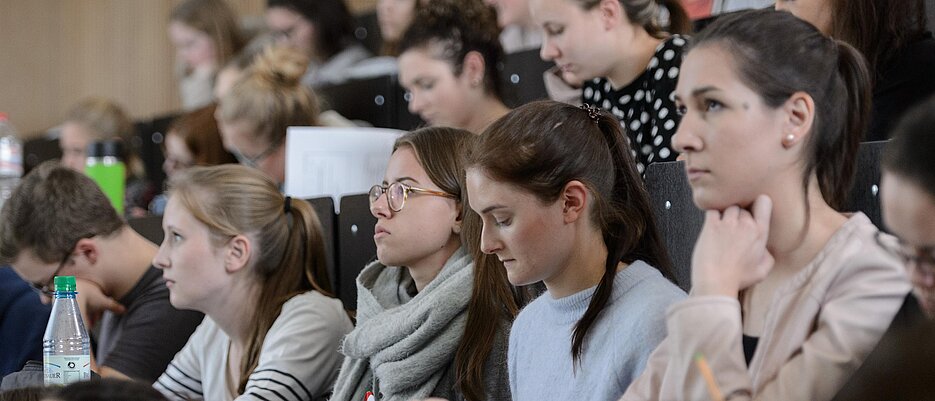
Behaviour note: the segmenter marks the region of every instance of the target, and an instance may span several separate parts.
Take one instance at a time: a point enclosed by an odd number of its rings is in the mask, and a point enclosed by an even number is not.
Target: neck
[[[442,269],[448,260],[460,247],[460,239],[456,236],[452,236],[446,244],[439,250],[433,254],[416,262],[407,264],[406,267],[416,286],[418,292],[420,292],[434,280]]]
[[[257,299],[259,298],[260,292],[259,283],[245,275],[252,274],[246,270],[234,274],[244,274],[239,280],[235,280],[233,287],[219,295],[203,312],[211,318],[231,340],[233,346],[239,349],[245,348],[253,325]]]
[[[633,29],[633,41],[621,42],[617,44],[616,54],[620,55],[607,75],[608,80],[615,89],[621,88],[632,82],[642,74],[646,69],[655,53],[655,49],[663,40],[651,36],[645,29],[640,26],[631,25],[622,29]]]
[[[124,226],[112,237],[103,239],[99,242],[101,249],[100,253],[101,265],[107,270],[106,287],[102,290],[113,299],[119,300],[127,295],[133,287],[137,285],[139,281],[149,268],[158,250],[157,246],[140,235],[128,226]]]
[[[480,134],[492,123],[509,112],[509,109],[502,102],[491,95],[488,94],[483,96],[482,101],[478,102],[478,106],[475,111],[466,123],[463,128],[475,134]]]
[[[822,196],[817,182],[817,178],[813,176],[810,181],[807,201],[804,191],[801,187],[801,180],[792,177],[786,182],[771,187],[784,189],[780,192],[769,194],[773,201],[773,207],[767,249],[775,260],[774,271],[769,274],[782,274],[782,270],[795,271],[804,267],[820,252],[830,238],[846,221],[847,217],[839,213],[829,206]]]
[[[599,284],[604,274],[608,252],[600,232],[596,230],[589,230],[587,234],[582,236],[576,242],[572,253],[557,274],[543,281],[551,297],[556,299],[565,297],[595,286]]]

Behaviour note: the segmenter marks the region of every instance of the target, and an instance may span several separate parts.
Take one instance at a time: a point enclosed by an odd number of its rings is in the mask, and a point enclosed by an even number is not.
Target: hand
[[[740,291],[753,285],[765,278],[773,266],[774,260],[766,247],[769,231],[772,205],[771,198],[760,194],[751,206],[752,212],[733,205],[722,212],[715,210],[706,210],[704,225],[694,250],[692,260],[692,293],[699,295],[722,295],[736,297]]]
[[[99,320],[104,311],[110,311],[116,314],[123,314],[126,309],[123,305],[119,303],[104,293],[100,286],[94,282],[86,279],[76,278],[76,285],[78,294],[77,299],[85,324],[89,329],[95,325]]]

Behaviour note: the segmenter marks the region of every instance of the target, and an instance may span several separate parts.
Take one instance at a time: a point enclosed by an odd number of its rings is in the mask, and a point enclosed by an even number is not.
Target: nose
[[[679,153],[683,154],[687,153],[700,151],[703,147],[703,143],[700,137],[696,133],[696,120],[692,115],[692,113],[686,113],[682,118],[677,129],[671,140],[673,148]]]
[[[170,266],[170,262],[167,253],[166,247],[166,243],[168,240],[169,233],[166,233],[166,237],[160,245],[154,258],[152,262],[153,266],[160,269],[165,269]]]
[[[388,201],[386,198],[386,193],[380,194],[380,196],[370,203],[370,210],[372,215],[376,218],[388,218],[392,217],[392,212],[388,206]]]
[[[555,44],[553,40],[546,35],[543,40],[542,45],[540,49],[540,58],[545,61],[550,61],[554,60],[560,56],[560,52],[558,48]]]
[[[481,239],[480,237],[481,245],[481,250],[486,254],[493,254],[503,249],[502,243],[499,239],[497,235],[491,231],[488,224],[484,223],[481,232]]]
[[[935,290],[935,271],[933,271],[931,267],[922,266],[918,261],[909,261],[908,264],[912,283],[914,287],[928,291]]]
[[[408,109],[410,113],[415,114],[420,114],[424,109],[424,103],[421,95],[417,94],[416,92],[410,91],[410,100],[408,104]]]

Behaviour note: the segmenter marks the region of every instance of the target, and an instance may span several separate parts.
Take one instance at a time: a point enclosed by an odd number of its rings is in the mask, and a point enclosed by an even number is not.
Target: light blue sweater
[[[508,365],[513,401],[570,400],[617,400],[631,383],[643,370],[651,353],[666,335],[665,311],[669,306],[685,297],[685,293],[661,275],[658,270],[641,261],[636,261],[615,276],[611,298],[586,336],[576,373],[572,367],[571,342],[575,324],[584,314],[596,287],[559,299],[554,299],[546,292],[523,309],[514,322],[509,339]]]

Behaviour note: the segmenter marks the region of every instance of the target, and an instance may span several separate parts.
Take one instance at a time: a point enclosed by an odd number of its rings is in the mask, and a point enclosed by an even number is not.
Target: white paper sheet
[[[381,182],[395,141],[404,132],[390,129],[355,127],[291,127],[287,129],[286,152],[285,193],[295,198],[308,198],[331,196],[335,199],[335,207],[339,209],[340,197],[344,195],[366,193],[372,186]]]

